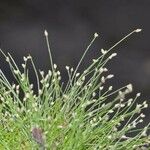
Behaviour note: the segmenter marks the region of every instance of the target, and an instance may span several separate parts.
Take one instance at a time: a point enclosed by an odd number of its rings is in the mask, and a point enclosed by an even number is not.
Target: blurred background
[[[100,49],[102,48],[107,49],[114,44],[124,36],[133,30],[139,28],[143,29],[141,33],[135,34],[115,48],[114,52],[118,52],[118,56],[108,65],[111,73],[115,74],[115,78],[112,80],[112,84],[117,88],[129,83],[133,83],[135,93],[142,92],[142,96],[143,100],[148,99],[150,103],[150,39],[149,41],[150,33],[150,0],[114,0],[112,1],[106,0],[35,0],[0,0],[0,47],[6,52],[10,52],[18,63],[18,64],[22,62],[22,57],[30,53],[34,58],[37,68],[45,70],[45,71],[49,69],[49,64],[47,48],[43,33],[46,28],[49,33],[49,37],[51,45],[54,61],[59,67],[65,80],[67,79],[65,71],[65,65],[76,66],[86,47],[89,43],[95,32],[99,33],[100,36],[90,50],[81,66],[80,70],[84,69],[91,61],[94,58],[100,55]],[[2,56],[1,55],[0,67],[7,75],[8,79],[13,80],[10,75],[9,68],[6,64]],[[150,109],[145,112],[150,114]],[[150,120],[150,116],[146,116],[148,120]],[[34,76],[31,78],[34,80]]]

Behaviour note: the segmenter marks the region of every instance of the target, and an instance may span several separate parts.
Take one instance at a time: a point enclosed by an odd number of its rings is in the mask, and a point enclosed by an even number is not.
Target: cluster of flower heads
[[[12,149],[16,143],[20,143],[21,147],[27,149],[36,148],[58,150],[76,149],[81,150],[85,149],[104,150],[117,150],[147,149],[150,143],[150,137],[148,134],[149,124],[142,129],[138,129],[138,124],[143,123],[144,113],[141,111],[149,106],[146,101],[140,104],[136,103],[141,94],[137,93],[134,99],[127,96],[134,90],[131,83],[117,90],[113,90],[113,86],[107,86],[106,82],[114,77],[105,66],[113,57],[117,56],[117,53],[110,54],[111,50],[125,39],[134,33],[140,32],[142,29],[136,29],[123,38],[108,50],[101,49],[101,56],[93,60],[90,66],[85,69],[81,74],[77,71],[85,55],[88,51],[90,47],[98,36],[96,32],[93,38],[75,69],[68,66],[65,67],[68,74],[68,82],[64,85],[61,80],[61,75],[56,64],[53,64],[48,38],[48,31],[43,32],[45,35],[49,53],[51,66],[51,70],[48,70],[47,74],[43,71],[37,71],[32,56],[23,57],[22,72],[19,68],[10,54],[6,55],[1,49],[1,52],[5,57],[16,80],[16,84],[10,84],[3,72],[0,69],[0,98],[1,104],[0,108],[1,114],[0,134],[2,138],[0,142],[0,149]],[[33,85],[30,81],[29,76],[28,61],[32,64],[36,79],[38,85]],[[37,87],[37,92],[35,92],[35,87]]]

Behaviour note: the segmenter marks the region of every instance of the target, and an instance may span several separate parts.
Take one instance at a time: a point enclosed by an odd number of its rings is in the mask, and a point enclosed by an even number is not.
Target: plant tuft
[[[93,38],[82,56],[76,68],[68,66],[65,67],[68,74],[68,82],[63,84],[60,71],[58,69],[57,65],[53,63],[49,40],[48,39],[48,32],[45,30],[44,34],[46,39],[50,61],[50,69],[47,73],[43,71],[38,71],[31,56],[23,57],[23,61],[22,68],[19,68],[10,53],[6,54],[1,50],[0,50],[9,65],[17,84],[13,84],[8,81],[2,70],[0,70],[0,121],[0,150],[28,150],[32,149],[51,150],[134,150],[147,149],[150,145],[150,136],[148,134],[150,123],[146,125],[143,129],[139,128],[139,124],[142,124],[145,116],[142,111],[149,106],[146,101],[140,104],[136,103],[141,94],[137,93],[133,98],[128,97],[133,90],[132,83],[120,88],[115,91],[113,85],[107,86],[106,82],[115,76],[112,74],[108,74],[107,63],[118,54],[111,51],[119,44],[133,34],[141,31],[141,29],[136,29],[124,37],[110,48],[108,49],[101,49],[98,58],[94,58],[90,65],[82,72],[78,72],[80,66],[86,54],[89,50],[91,46],[98,37],[97,33],[94,34]],[[31,63],[36,77],[37,85],[33,85],[29,78],[29,70],[27,63]]]

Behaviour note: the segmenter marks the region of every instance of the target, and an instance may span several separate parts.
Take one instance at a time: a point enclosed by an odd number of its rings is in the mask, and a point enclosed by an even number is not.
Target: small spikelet
[[[48,36],[48,33],[46,29],[44,32],[45,37],[46,36]]]
[[[95,38],[99,36],[98,33],[95,33],[94,36]]]
[[[137,33],[142,31],[142,29],[136,29],[135,32],[137,32]]]

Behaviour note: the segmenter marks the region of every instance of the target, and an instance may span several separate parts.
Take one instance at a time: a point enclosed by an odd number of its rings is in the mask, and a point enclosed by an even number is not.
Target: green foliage
[[[23,150],[38,149],[45,150],[43,149],[54,150],[132,150],[144,147],[149,146],[150,142],[150,137],[147,133],[149,128],[149,124],[143,129],[138,129],[138,124],[142,123],[145,116],[141,111],[149,106],[145,100],[142,104],[137,104],[136,100],[141,95],[138,92],[134,99],[125,96],[132,92],[132,85],[130,84],[114,91],[112,86],[107,87],[106,82],[113,77],[112,73],[107,75],[108,69],[104,67],[111,59],[118,54],[114,53],[111,54],[111,50],[121,42],[134,33],[142,31],[139,29],[133,31],[126,36],[109,49],[107,50],[101,49],[102,55],[95,59],[93,61],[90,66],[85,69],[82,73],[78,73],[78,69],[90,47],[98,36],[95,32],[94,37],[84,53],[76,68],[75,69],[65,66],[68,73],[68,83],[64,86],[61,80],[61,76],[56,64],[53,64],[53,62],[48,39],[48,34],[45,30],[45,35],[49,53],[51,66],[51,71],[50,69],[46,75],[43,71],[37,71],[31,56],[23,57],[24,63],[22,64],[23,70],[19,69],[15,61],[9,53],[6,55],[1,49],[1,52],[5,57],[16,80],[17,84],[11,84],[7,79],[1,69],[0,72],[0,98],[1,102],[0,107],[0,138],[1,136],[0,145],[0,150]],[[33,90],[34,86],[29,79],[28,73],[29,71],[27,63],[31,63],[36,76],[38,92],[37,93]]]

